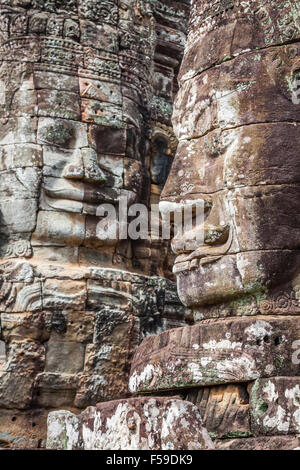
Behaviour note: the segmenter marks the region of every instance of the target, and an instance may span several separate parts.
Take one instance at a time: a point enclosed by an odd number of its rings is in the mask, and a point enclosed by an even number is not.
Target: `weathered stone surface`
[[[5,371],[16,373],[32,374],[37,372],[42,371],[45,365],[45,346],[38,341],[31,341],[26,339],[21,341],[10,341],[6,349],[6,362],[4,368]]]
[[[251,429],[255,435],[299,434],[300,426],[300,377],[275,377],[268,379],[260,379],[254,382],[250,389]]]
[[[28,256],[32,255],[32,247],[47,246],[55,257],[55,246],[87,246],[95,259],[103,245],[98,243],[83,214],[95,215],[98,204],[105,202],[118,203],[122,188],[141,196],[141,190],[149,173],[151,132],[162,124],[169,130],[168,140],[174,138],[170,121],[174,88],[174,80],[183,51],[189,6],[187,2],[181,2],[172,7],[167,3],[131,0],[120,5],[107,1],[101,8],[88,0],[82,2],[70,13],[64,2],[45,4],[35,1],[17,5],[12,0],[7,3],[8,10],[3,11],[0,44],[2,61],[0,71],[0,96],[3,109],[0,133],[1,171],[8,171],[3,175],[3,195],[11,192],[12,202],[6,201],[3,208],[4,234],[9,248],[13,245],[17,234],[20,240],[28,242]],[[111,173],[102,170],[102,160],[118,155],[119,161]],[[12,224],[12,204],[19,200],[18,215]],[[133,268],[132,255],[123,261],[127,268]],[[38,175],[37,184],[30,184],[34,174]],[[141,160],[136,172],[136,163],[129,160]],[[124,171],[124,159],[126,159],[126,175]],[[15,249],[13,255],[21,256]],[[159,269],[151,265],[151,271]]]
[[[0,304],[1,312],[14,313],[36,311],[42,309],[41,282],[33,282],[29,283],[23,282],[3,282],[1,288],[2,286],[2,298]]]
[[[189,5],[187,1],[174,3],[131,0],[120,2],[110,0],[8,1],[1,6],[0,25],[0,269],[0,409],[22,409],[31,417],[31,408],[45,410],[66,407],[75,411],[104,400],[128,397],[128,379],[133,353],[144,337],[185,323],[186,309],[180,305],[174,283],[164,278],[173,278],[170,267],[172,258],[168,241],[157,240],[154,247],[148,240],[119,240],[118,236],[103,240],[104,229],[99,230],[99,205],[110,202],[118,214],[120,198],[126,198],[129,208],[134,202],[151,205],[151,168],[157,136],[164,139],[170,162],[175,153],[177,142],[172,129],[171,118],[173,97],[177,89],[176,80],[185,42]],[[44,421],[38,426],[41,438],[31,433],[23,417],[15,434],[7,425],[7,439],[0,434],[0,446],[23,447],[42,446]]]
[[[145,339],[135,354],[132,365],[129,383],[130,392],[150,392],[164,390],[174,390],[198,386],[250,381],[262,377],[272,377],[280,375],[293,375],[298,373],[299,367],[293,359],[294,348],[299,340],[300,330],[300,324],[299,317],[262,317],[219,320],[201,323],[194,326],[167,331],[159,335]]]
[[[84,358],[84,345],[79,343],[71,342],[61,342],[49,341],[47,345],[46,357],[45,372],[56,372],[67,373],[71,374],[80,372],[83,368]]]
[[[299,106],[295,105],[293,101],[296,85],[296,71],[298,67],[298,49],[293,56],[294,45],[280,48],[273,48],[265,51],[246,54],[207,71],[183,84],[176,99],[173,118],[177,136],[181,140],[185,138],[198,138],[217,128],[224,130],[240,126],[259,123],[292,121],[299,122]],[[214,83],[214,89],[210,86]]]
[[[189,270],[189,263],[185,267],[175,265],[176,270],[179,269],[178,278],[178,293],[185,305],[194,308],[195,316],[197,320],[209,318],[238,315],[275,314],[299,314],[298,283],[297,277],[293,280],[293,275],[297,272],[298,252],[286,250],[275,250],[273,251],[259,251],[240,253],[236,255],[229,255],[214,259],[214,263],[209,265],[201,265],[201,259],[199,269]],[[286,276],[285,283],[281,284],[282,274],[284,267]],[[198,289],[199,284],[206,286],[203,291]],[[258,265],[266,267],[265,269],[257,270]]]
[[[246,385],[226,385],[214,387],[204,387],[193,389],[186,394],[186,399],[197,406],[202,417],[204,425],[212,438],[236,438],[247,437],[251,436],[250,423],[249,398],[247,391]]]
[[[184,204],[204,206],[204,216],[194,227],[177,232],[172,241],[172,249],[177,256],[173,270],[176,275],[179,297],[186,307],[190,308],[197,325],[173,330],[145,339],[135,354],[130,375],[130,390],[135,393],[156,393],[163,390],[172,393],[179,390],[202,410],[204,421],[220,449],[290,449],[299,447],[298,437],[280,437],[280,434],[298,434],[299,316],[299,259],[298,255],[299,223],[299,169],[297,151],[299,112],[299,16],[295,2],[273,1],[214,1],[192,0],[189,33],[179,76],[180,86],[175,102],[173,117],[174,130],[179,143],[170,174],[161,195],[161,207],[181,212]],[[204,237],[195,244],[187,243],[199,230]],[[153,167],[154,184],[157,170]]]
[[[36,376],[34,384],[33,402],[35,407],[46,408],[56,408],[66,406],[73,406],[76,392],[78,385],[78,376],[74,374],[61,373],[57,372],[53,373],[49,372],[42,372]]]
[[[201,193],[209,193],[215,190],[232,190],[241,186],[275,185],[279,182],[283,184],[296,184],[299,180],[299,161],[295,154],[294,150],[299,141],[299,123],[255,124],[251,125],[251,135],[249,136],[249,128],[243,127],[226,131],[214,130],[206,136],[198,139],[184,140],[180,142],[177,150],[178,160],[175,160],[171,170],[170,177],[180,183],[180,190],[184,196],[194,192]],[[168,186],[163,193],[169,196],[178,196],[179,185]],[[282,151],[283,147],[286,158],[282,159]],[[184,159],[185,154],[189,154],[192,158]],[[209,165],[207,160],[209,156],[211,158]]]
[[[40,312],[29,312],[25,313],[1,313],[1,335],[3,339],[7,342],[16,341],[20,341],[25,338],[30,340],[34,340],[43,342],[49,338],[49,333],[46,326],[44,315]]]
[[[48,415],[47,449],[71,450],[79,449],[92,450],[198,450],[213,449],[213,445],[206,430],[202,425],[201,417],[196,407],[190,403],[174,398],[134,398],[127,400],[121,400],[100,404],[95,407],[90,407],[79,416],[73,414],[67,411],[53,412]]]
[[[187,43],[184,62],[180,74],[181,79],[185,80],[208,68],[229,60],[250,50],[262,49],[272,46],[291,42],[295,42],[299,39],[300,19],[296,1],[287,3],[281,0],[275,2],[271,1],[250,0],[243,2],[218,0],[214,2],[195,0],[192,6],[190,32]]]
[[[87,294],[86,293],[86,283],[83,281],[77,281],[59,280],[47,279],[43,285],[43,308],[52,308],[53,306],[59,309],[84,310],[85,307]]]
[[[31,376],[25,373],[15,372],[0,372],[0,408],[9,409],[25,409],[30,407],[32,399],[33,385],[33,380]]]
[[[23,417],[30,407],[49,409],[63,406],[76,411],[99,401],[124,398],[121,402],[102,403],[78,416],[66,412],[49,419],[57,433],[49,447],[88,448],[135,448],[166,449],[210,447],[196,407],[173,398],[126,399],[130,365],[138,344],[144,339],[133,360],[130,382],[130,392],[153,393],[162,390],[173,394],[178,390],[197,405],[219,448],[277,449],[300,448],[297,437],[282,435],[299,433],[299,205],[299,43],[300,21],[296,1],[191,1],[190,27],[173,117],[175,136],[171,126],[172,102],[177,89],[176,80],[185,42],[188,2],[126,0],[122,1],[20,2],[7,1],[0,18],[0,255],[4,260],[0,267],[0,411],[23,409]],[[112,230],[120,225],[100,225],[98,205],[111,203],[120,215],[119,201],[125,199],[129,207],[136,202],[157,203],[161,194],[164,206],[178,208],[187,201],[204,205],[203,242],[192,249],[184,245],[194,231],[176,234],[172,242],[179,295],[185,306],[179,306],[172,283],[156,276],[171,277],[172,258],[167,240],[124,240]],[[7,439],[0,434],[0,445],[18,447],[43,445],[21,419],[20,429],[7,427]],[[174,164],[162,193],[177,146],[177,136],[179,145]],[[195,321],[200,325],[177,328]],[[45,421],[38,421],[42,436]]]
[[[179,296],[183,303],[194,310],[197,321],[205,318],[277,312],[281,314],[300,311],[297,290],[299,270],[298,247],[299,168],[295,142],[298,138],[299,107],[298,92],[298,55],[299,17],[295,3],[265,1],[229,2],[217,1],[213,3],[193,0],[188,39],[180,74],[181,80],[179,92],[175,100],[173,117],[174,131],[180,142],[168,180],[162,192],[162,204],[171,204],[174,211],[177,203],[203,201],[205,210],[204,223],[199,222],[197,228],[204,236],[204,240],[192,248],[186,242],[194,232],[186,230],[172,240],[173,251],[178,255],[175,261],[174,272],[177,276]],[[289,308],[282,307],[283,296],[288,300]]]
[[[18,410],[6,410],[0,409],[0,449],[10,449],[8,448],[21,449],[26,449],[37,448],[41,446],[41,443],[46,437],[45,431],[48,411],[38,409],[22,411]]]
[[[248,451],[251,450],[255,451],[260,450],[270,451],[283,450],[299,450],[300,446],[300,441],[299,437],[295,436],[274,436],[272,437],[244,438],[240,439],[224,440],[215,441],[215,445],[217,450],[234,450],[239,451],[244,450]]]

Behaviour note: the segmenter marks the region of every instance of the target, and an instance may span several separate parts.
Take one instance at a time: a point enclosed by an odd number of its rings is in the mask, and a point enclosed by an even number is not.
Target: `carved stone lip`
[[[176,274],[186,271],[194,270],[200,267],[200,265],[210,264],[220,259],[224,255],[228,252],[232,244],[233,234],[232,227],[230,227],[228,238],[225,244],[218,246],[211,246],[205,245],[200,247],[193,252],[189,254],[185,255],[179,255],[175,260],[173,269],[173,273]]]
[[[98,206],[99,204],[106,203],[115,204],[118,202],[118,198],[114,194],[110,194],[110,192],[105,190],[92,190],[89,188],[83,190],[85,191],[77,190],[76,188],[72,189],[67,189],[55,190],[45,187],[44,186],[44,191],[48,198],[59,200],[72,201],[91,204]]]

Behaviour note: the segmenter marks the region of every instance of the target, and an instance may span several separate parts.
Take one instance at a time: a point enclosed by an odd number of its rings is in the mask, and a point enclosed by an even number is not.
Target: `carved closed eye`
[[[74,134],[72,127],[66,123],[57,123],[52,125],[44,127],[41,131],[40,136],[40,140],[51,145],[63,147],[67,147]]]

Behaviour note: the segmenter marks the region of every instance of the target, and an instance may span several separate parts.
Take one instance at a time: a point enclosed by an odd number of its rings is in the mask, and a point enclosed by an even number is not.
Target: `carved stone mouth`
[[[84,190],[73,188],[75,189],[55,189],[44,187],[44,191],[48,198],[55,200],[75,201],[78,202],[98,205],[104,203],[117,204],[119,196],[115,194],[115,191],[110,188],[97,190],[89,188],[84,188]]]
[[[210,264],[215,262],[228,252],[232,244],[233,235],[232,234],[232,229],[230,226],[229,229],[228,238],[225,244],[217,246],[213,246],[205,245],[200,247],[193,252],[187,255],[180,255],[176,258],[175,263],[173,269],[173,274],[178,274],[182,272],[194,270],[198,269],[201,265]]]

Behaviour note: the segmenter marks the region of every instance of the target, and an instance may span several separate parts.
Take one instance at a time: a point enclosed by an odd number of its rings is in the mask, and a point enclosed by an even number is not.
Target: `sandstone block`
[[[31,232],[34,230],[36,222],[38,202],[36,198],[32,199],[10,199],[5,201],[1,201],[0,204],[1,219],[0,226],[0,233],[26,233]]]
[[[36,245],[40,245],[44,243],[53,245],[66,243],[72,246],[77,246],[83,243],[85,231],[85,216],[78,214],[66,213],[50,211],[39,211],[37,221],[36,229],[33,235],[32,243]]]
[[[227,450],[240,451],[244,450],[249,451],[255,451],[262,450],[266,451],[277,450],[300,450],[300,438],[296,436],[274,436],[272,437],[267,437],[247,438],[227,440],[223,440],[215,441],[215,445],[217,450]]]
[[[80,112],[80,106],[79,95],[65,91],[55,90],[38,90],[38,115],[43,117],[62,118],[74,120],[79,120],[81,115]]]
[[[202,421],[198,409],[190,403],[173,398],[135,398],[127,400],[121,400],[99,404],[95,407],[90,407],[80,415],[76,416],[67,411],[53,412],[49,414],[48,423],[47,448],[70,450],[74,449],[97,450],[198,450],[213,449],[213,445],[206,430],[202,425]]]
[[[32,340],[43,341],[48,338],[49,334],[46,330],[45,318],[43,313],[39,312],[27,312],[25,313],[1,313],[1,333],[3,338],[7,341],[12,341],[16,340],[19,341],[25,338]]]
[[[84,310],[86,301],[86,285],[85,281],[61,280],[51,279],[47,279],[43,286],[43,307],[47,309],[55,308],[79,310]]]
[[[299,133],[299,124],[291,123],[269,123],[267,124],[253,124],[249,135],[250,128],[246,126],[224,132],[216,129],[204,137],[188,140],[182,140],[179,144],[177,150],[177,157],[174,161],[169,176],[170,185],[163,191],[164,197],[188,193],[188,187],[193,188],[189,192],[198,193],[213,192],[217,190],[232,189],[242,186],[253,186],[267,184],[293,184],[299,179],[299,161],[296,157],[294,150],[300,140]],[[282,148],[288,159],[282,159]],[[193,158],[185,158],[185,155],[191,155]]]
[[[35,88],[38,89],[58,90],[71,92],[75,93],[79,93],[78,78],[68,74],[61,74],[63,73],[58,74],[54,72],[48,71],[42,71],[36,70],[34,74],[34,80]]]
[[[268,379],[258,379],[250,388],[251,429],[256,436],[266,435],[295,434],[300,434],[300,377],[276,377]]]
[[[37,119],[30,119],[23,117],[16,118],[10,118],[4,123],[6,124],[1,124],[0,133],[0,145],[13,144],[22,144],[27,143],[32,144],[36,143],[36,139]]]
[[[40,146],[33,144],[15,144],[11,145],[6,145],[0,148],[1,157],[0,170],[8,170],[17,168],[38,167],[42,167],[42,150]]]
[[[15,373],[26,374],[30,374],[40,372],[44,369],[45,363],[45,346],[39,342],[26,339],[21,340],[17,341],[16,340],[9,342],[6,348],[6,362],[4,368],[5,371]]]
[[[201,74],[183,83],[177,96],[174,105],[173,124],[179,140],[200,137],[217,128],[224,130],[239,126],[268,122],[279,122],[290,121],[299,122],[299,107],[293,103],[293,90],[297,88],[296,84],[298,67],[296,58],[288,47],[274,48],[245,54],[219,66],[208,70]]]
[[[260,378],[264,378],[282,375],[292,376],[299,372],[299,367],[293,360],[294,346],[300,337],[300,317],[277,318],[260,316],[251,318],[228,319],[204,322],[193,326],[167,331],[153,337],[146,338],[136,351],[132,365],[129,383],[129,388],[132,393],[164,390],[175,390],[190,387],[231,383],[246,382]]]
[[[78,376],[75,374],[48,372],[42,372],[36,376],[34,383],[33,402],[35,406],[43,408],[54,408],[66,406],[73,406],[75,396],[78,383]]]
[[[42,309],[41,284],[40,282],[27,283],[21,282],[17,282],[13,283],[7,282],[2,285],[3,292],[2,290],[3,295],[0,304],[0,311],[8,313],[16,313],[36,311]]]
[[[18,168],[14,170],[11,170],[0,172],[0,200],[19,199],[31,199],[38,198],[38,193],[41,180],[41,171],[33,167],[28,167],[26,168]]]
[[[93,341],[94,328],[95,312],[78,310],[75,307],[64,310],[59,309],[45,312],[45,321],[48,327],[51,331],[51,340],[60,341],[63,337],[65,341],[83,343],[89,343]]]
[[[40,117],[38,121],[37,138],[39,142],[47,145],[60,147],[68,149],[78,149],[84,147],[88,147],[87,130],[87,125],[81,122],[76,122],[73,120],[69,120],[45,117]]]
[[[29,407],[31,403],[32,398],[33,386],[33,378],[29,374],[17,372],[0,372],[0,408],[5,408],[10,409],[14,408],[19,409],[25,409]]]
[[[32,266],[27,262],[23,260],[7,260],[0,263],[0,271],[2,280],[8,282],[19,282],[23,281],[27,283],[31,283],[34,279],[34,275]]]
[[[37,448],[39,445],[39,441],[46,438],[45,434],[47,418],[47,411],[39,409],[30,410],[23,411],[15,409],[7,409],[9,410],[0,409],[0,448],[11,448],[24,449]]]
[[[61,341],[51,341],[51,340],[47,343],[46,352],[46,356],[45,371],[47,372],[72,374],[77,373],[82,371],[84,362],[84,357],[85,345],[80,343]]]
[[[252,0],[246,3],[242,2],[237,3],[232,0],[225,2],[218,0],[213,3],[208,1],[195,2],[191,14],[190,33],[188,39],[182,68],[180,72],[180,79],[185,80],[198,73],[250,50],[254,50],[299,40],[299,13],[295,2],[287,4],[283,1],[269,2],[262,2],[258,0]]]
[[[87,77],[83,78],[79,78],[80,93],[83,98],[89,99],[121,105],[122,103],[122,98],[121,91],[120,87],[117,87],[115,83],[105,82]]]

